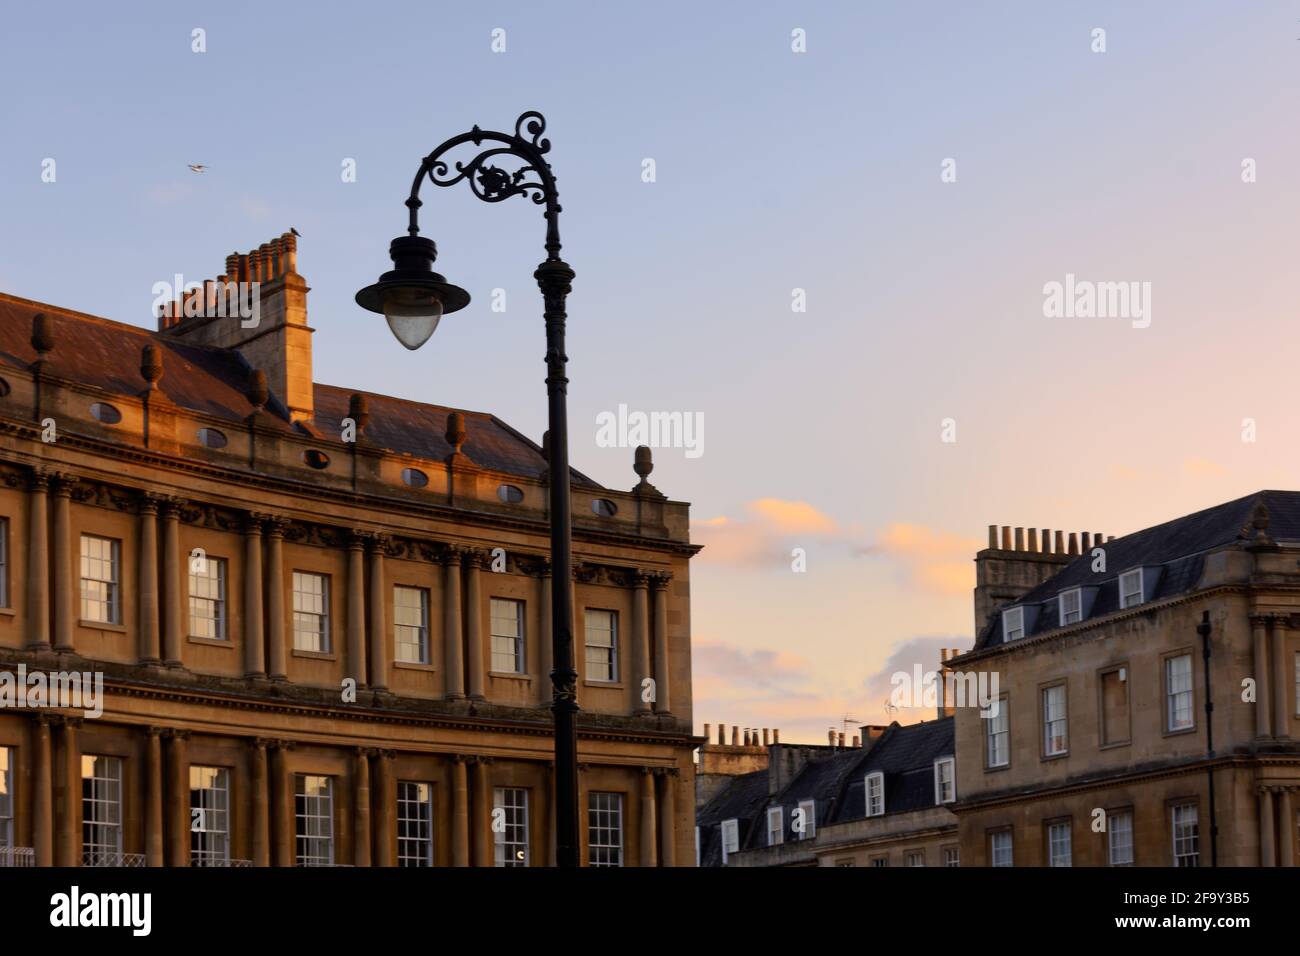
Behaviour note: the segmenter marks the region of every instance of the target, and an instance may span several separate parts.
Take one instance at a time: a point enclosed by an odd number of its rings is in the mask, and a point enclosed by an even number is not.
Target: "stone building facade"
[[[973,650],[946,663],[964,682],[998,676],[1002,706],[991,720],[973,706],[956,710],[959,830],[962,865],[1295,866],[1300,826],[1300,699],[1300,492],[1263,491],[1120,538],[1050,538],[990,528],[989,548],[977,554],[977,640]]]
[[[249,253],[228,258],[224,275],[162,311],[157,332],[0,294],[0,672],[103,675],[102,716],[69,707],[0,709],[0,862],[69,865],[545,865],[553,860],[549,545],[544,450],[495,417],[312,383],[306,283],[297,271],[296,238],[288,233]],[[573,472],[575,643],[578,681],[581,833],[586,864],[689,866],[694,856],[689,563],[688,507],[657,492],[642,461],[632,491],[613,491]],[[257,289],[259,320],[209,316],[226,282]]]

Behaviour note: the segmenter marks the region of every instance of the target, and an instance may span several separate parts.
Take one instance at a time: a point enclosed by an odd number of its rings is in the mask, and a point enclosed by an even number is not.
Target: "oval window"
[[[206,447],[216,449],[223,448],[229,443],[224,433],[219,430],[212,428],[200,428],[197,434],[199,442]]]
[[[524,499],[524,494],[522,490],[514,485],[507,484],[503,484],[498,487],[498,497],[501,502],[513,504],[522,502]]]
[[[428,477],[423,471],[413,468],[404,468],[401,473],[401,480],[407,485],[411,487],[420,488],[427,486],[428,482]]]
[[[7,381],[0,379],[0,398],[7,397],[10,393],[11,389]]]
[[[330,459],[323,451],[312,449],[304,452],[302,456],[303,461],[311,468],[319,470],[327,467]]]
[[[601,498],[597,498],[592,500],[591,508],[594,514],[603,517],[613,517],[617,512],[617,505],[611,500]]]
[[[102,423],[111,425],[119,423],[122,418],[120,411],[113,405],[106,403],[95,403],[90,406],[90,412],[93,418]]]

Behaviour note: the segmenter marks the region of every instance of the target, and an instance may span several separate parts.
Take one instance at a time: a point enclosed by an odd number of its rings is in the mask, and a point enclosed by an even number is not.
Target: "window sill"
[[[432,672],[436,671],[436,666],[432,664],[426,663],[403,661],[395,661],[391,663],[394,668],[419,671],[428,672]]]
[[[329,661],[335,661],[337,658],[335,654],[331,652],[320,652],[297,649],[291,649],[291,655],[295,657],[318,660]]]
[[[1131,746],[1132,742],[1131,740],[1117,741],[1099,745],[1098,749],[1103,751],[1116,749]]]
[[[16,610],[11,607],[0,607],[0,616],[8,617],[12,617],[16,615]]]
[[[525,682],[532,682],[532,676],[526,673],[502,672],[490,671],[488,674],[489,678],[498,679],[515,680]]]
[[[596,687],[619,690],[625,689],[625,685],[620,681],[605,681],[590,679],[583,679],[584,686]]]
[[[187,640],[189,643],[233,649],[234,647],[233,642],[227,639],[215,639],[202,637],[193,635],[188,635]]]
[[[1048,754],[1042,754],[1040,757],[1040,761],[1051,761],[1063,759],[1069,756],[1069,750]]]
[[[120,624],[82,619],[78,619],[78,626],[82,628],[109,631],[121,633],[127,633],[127,626]]]
[[[1194,734],[1198,731],[1196,726],[1186,728],[1182,728],[1175,730],[1167,730],[1162,733],[1162,736],[1166,738],[1181,736],[1189,734]]]
[[[1009,762],[1000,765],[992,766],[987,766],[983,769],[985,773],[993,773],[1009,771],[1011,766]]]

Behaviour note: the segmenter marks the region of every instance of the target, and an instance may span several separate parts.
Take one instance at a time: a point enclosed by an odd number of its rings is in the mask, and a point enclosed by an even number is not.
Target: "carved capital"
[[[276,515],[262,515],[262,522],[265,534],[269,537],[274,538],[284,538],[292,524],[291,520],[287,517]]]
[[[662,570],[653,572],[650,575],[651,584],[655,591],[666,589],[673,578],[672,572]]]

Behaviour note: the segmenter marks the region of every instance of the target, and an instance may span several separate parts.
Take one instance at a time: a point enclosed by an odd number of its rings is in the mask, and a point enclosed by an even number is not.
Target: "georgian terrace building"
[[[295,236],[286,234],[248,254],[229,257],[219,282],[259,282],[260,323],[197,314],[191,297],[164,310],[154,331],[0,294],[0,671],[102,672],[106,683],[102,717],[64,709],[0,711],[0,862],[70,865],[544,865],[553,860],[550,578],[544,450],[494,417],[313,383],[305,281],[297,272]],[[636,488],[620,493],[573,473],[575,626],[583,860],[594,865],[689,865],[693,857],[692,727],[687,504],[666,499],[646,479],[651,465],[642,458]]]
[[[1073,865],[1202,866],[1219,866],[1296,865],[1300,778],[1300,492],[1264,491],[1119,538],[1041,536],[990,527],[989,547],[977,554],[976,645],[945,664],[964,677],[997,673],[1003,705],[990,720],[974,706],[956,709],[957,803],[961,864],[1004,866]]]

